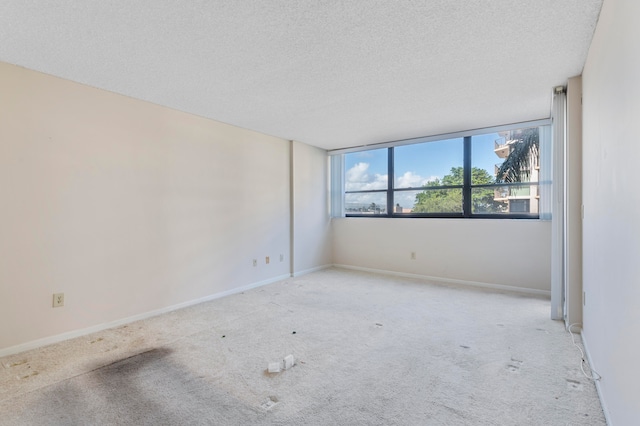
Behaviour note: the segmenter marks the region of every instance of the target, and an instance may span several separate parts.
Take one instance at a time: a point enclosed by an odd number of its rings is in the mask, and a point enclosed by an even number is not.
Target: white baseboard
[[[71,331],[39,339],[2,349],[0,349],[0,357],[11,355],[82,336],[127,324],[198,304],[245,291],[289,278],[291,274],[286,274],[240,287],[217,293],[193,300],[136,315],[90,327]]]
[[[329,264],[275,277],[197,299],[170,306],[98,325],[68,332],[35,340],[11,347],[0,349],[0,357],[11,355],[93,333],[127,324],[176,310],[238,293],[286,279],[292,276],[296,277],[332,267],[362,271],[394,276],[419,279],[453,284],[538,295],[550,296],[550,291],[541,290],[462,280],[406,273],[339,264]]]
[[[611,419],[609,413],[607,406],[603,397],[600,381],[598,380],[594,380],[598,396],[603,412],[607,425],[612,425]],[[586,360],[589,366],[592,371],[596,371],[591,360],[588,344],[584,334],[581,329],[581,337],[583,348],[584,346]]]
[[[541,295],[550,297],[551,291],[512,286],[456,279],[438,277],[416,274],[374,269],[370,268],[338,264],[334,264],[333,267],[381,274],[386,275],[425,280],[443,283],[483,288],[528,294],[533,295]]]
[[[298,277],[304,275],[321,270],[327,269],[332,267],[334,265],[330,264],[326,264],[328,265],[324,265],[304,270],[295,272],[290,276],[294,277]]]

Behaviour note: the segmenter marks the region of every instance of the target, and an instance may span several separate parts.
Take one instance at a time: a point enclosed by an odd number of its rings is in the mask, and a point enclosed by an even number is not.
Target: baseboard
[[[228,296],[289,278],[291,274],[286,274],[225,291],[182,303],[151,311],[117,320],[90,327],[63,333],[56,335],[39,339],[2,349],[0,349],[0,357],[11,355],[71,339],[84,336],[89,334],[124,325],[141,320],[198,304]]]
[[[304,270],[295,272],[290,276],[294,277],[298,277],[304,275],[321,270],[327,269],[332,267],[334,265],[330,264],[326,264],[328,265],[324,265]]]
[[[595,385],[598,396],[603,412],[607,425],[612,425],[611,419],[609,413],[603,394],[599,380],[595,380]],[[591,360],[592,359],[590,355],[589,348],[584,332],[581,329],[581,336],[582,344],[584,348],[586,360],[589,366],[592,371],[596,371]]]
[[[384,270],[348,265],[334,264],[333,267],[353,270],[376,273],[386,275],[418,279],[465,286],[478,287],[482,288],[521,293],[532,295],[540,295],[550,297],[551,293],[550,291],[511,286],[496,284],[472,281],[431,276],[393,271]]]
[[[550,291],[541,290],[462,280],[415,274],[338,264],[324,265],[275,277],[197,299],[155,310],[117,320],[44,338],[5,348],[0,350],[0,357],[11,355],[97,332],[107,329],[120,326],[198,304],[238,293],[286,279],[292,276],[296,277],[332,267],[410,278],[453,284],[529,294],[550,296]]]

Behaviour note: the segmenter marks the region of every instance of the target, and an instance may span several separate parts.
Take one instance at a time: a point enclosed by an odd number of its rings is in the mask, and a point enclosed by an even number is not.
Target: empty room
[[[7,0],[0,4],[0,425],[633,425],[640,420],[640,377],[633,365],[640,348],[640,198],[632,177],[640,151],[634,128],[640,116],[640,3],[634,0],[338,1],[191,2],[163,0],[138,2],[28,1]]]

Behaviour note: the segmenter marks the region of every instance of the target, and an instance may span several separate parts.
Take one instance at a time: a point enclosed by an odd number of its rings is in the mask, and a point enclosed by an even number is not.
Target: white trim
[[[296,216],[295,209],[295,175],[294,177],[295,169],[295,142],[291,139],[289,142],[289,223],[289,272],[290,276],[293,276],[295,268],[295,220]]]
[[[314,272],[330,268],[335,265],[329,264],[325,265],[324,265],[304,270],[295,272],[290,276],[294,277],[297,277],[308,274]]]
[[[550,297],[551,293],[550,291],[520,287],[464,280],[439,277],[383,270],[348,265],[334,264],[333,266],[337,268],[347,269],[368,272],[401,277],[408,278],[413,278],[441,283],[453,284],[465,286],[477,287],[505,291],[521,293],[532,295],[540,295]]]
[[[550,318],[554,320],[563,320],[565,313],[564,307],[565,285],[565,275],[564,271],[565,265],[565,241],[564,237],[565,213],[564,194],[565,190],[564,173],[564,163],[566,120],[566,97],[564,93],[556,93],[553,98],[554,106],[553,111],[552,170],[552,204],[551,209],[552,213],[551,246],[551,295]]]
[[[551,118],[542,119],[529,121],[475,129],[422,137],[393,141],[384,142],[338,149],[331,150],[327,151],[329,156],[353,152],[399,146],[452,139],[478,135],[522,128],[536,127],[550,125],[552,122]]]
[[[414,278],[444,283],[492,289],[536,295],[551,296],[549,291],[486,283],[406,273],[338,264],[329,264],[275,277],[193,300],[140,314],[86,328],[35,340],[11,347],[0,349],[0,357],[7,356],[67,340],[127,324],[198,304],[228,296],[283,280],[292,277],[296,277],[332,267],[410,278]],[[598,390],[601,402],[602,398]]]
[[[599,380],[594,380],[597,393],[600,403],[605,419],[607,425],[612,425],[610,414],[604,399],[603,394]],[[586,360],[589,366],[592,371],[596,371],[591,361],[590,350],[589,352],[588,345],[583,331],[581,328],[581,336],[582,344],[584,348]]]
[[[331,217],[345,217],[344,211],[345,197],[344,188],[344,174],[345,170],[344,163],[344,155],[330,155],[330,175],[329,173],[330,180],[329,186],[330,214]]]
[[[269,279],[253,283],[247,285],[178,304],[140,314],[113,321],[82,329],[70,331],[60,334],[39,339],[3,349],[0,349],[0,357],[11,355],[67,340],[127,324],[198,304],[217,299],[283,280],[291,277],[289,273]]]

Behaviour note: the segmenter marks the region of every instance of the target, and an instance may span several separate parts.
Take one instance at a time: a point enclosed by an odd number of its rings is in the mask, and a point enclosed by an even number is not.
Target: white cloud
[[[396,188],[408,188],[413,187],[418,188],[424,186],[427,181],[422,177],[410,171],[407,171],[402,175],[396,178]]]
[[[436,181],[434,180],[442,178],[438,176],[423,177],[410,171],[406,171],[403,175],[396,177],[396,188],[416,188],[416,191],[399,191],[394,193],[394,203],[399,205],[404,208],[412,208],[415,203],[416,194],[421,192],[419,189],[431,182]]]
[[[367,170],[370,164],[361,162],[356,164],[350,169],[346,173],[346,183],[358,183],[365,182],[368,178]]]
[[[427,178],[421,176],[410,171],[407,171],[402,175],[396,178],[396,188],[420,188],[424,186],[428,183],[436,180],[437,179],[442,179],[438,176],[431,176]]]
[[[346,172],[345,181],[345,191],[352,191],[369,190],[386,189],[387,187],[387,182],[388,178],[386,174],[369,174],[368,171],[370,164],[368,163],[361,162],[356,164]]]
[[[370,164],[366,162],[359,162],[345,172],[345,191],[361,191],[386,189],[388,185],[388,175],[369,172]],[[396,177],[395,188],[416,188],[416,191],[400,191],[394,193],[394,204],[399,204],[405,208],[411,208],[415,202],[416,193],[420,192],[420,188],[437,179],[442,179],[438,176],[423,177],[411,171],[407,171],[403,175]],[[374,201],[377,204],[386,204],[386,195],[377,193],[349,194],[347,204],[367,205]]]

